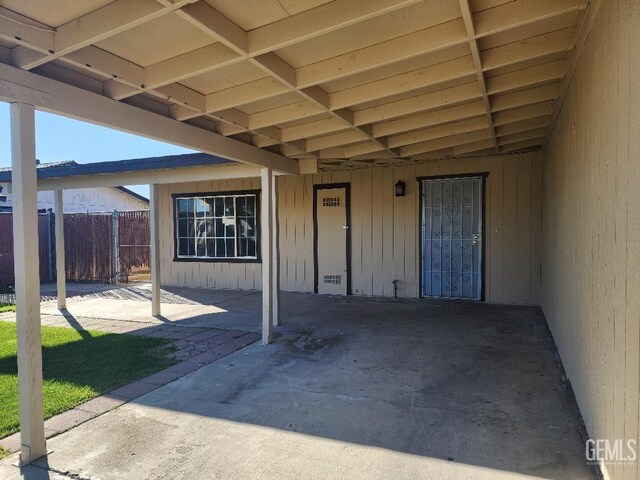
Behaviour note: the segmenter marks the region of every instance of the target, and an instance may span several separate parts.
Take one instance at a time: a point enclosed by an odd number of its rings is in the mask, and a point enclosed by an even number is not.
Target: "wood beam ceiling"
[[[303,42],[358,25],[425,2],[433,9],[440,8],[439,0],[337,0],[246,31],[203,0],[119,0],[54,29],[0,9],[0,38],[17,46],[11,49],[11,64],[27,71],[55,61],[99,76],[104,96],[144,106],[152,101],[139,95],[158,99],[163,110],[174,119],[248,141],[262,148],[279,148],[286,156],[314,158],[378,156],[382,158],[414,157],[440,151],[493,150],[535,140],[542,129],[549,129],[567,79],[567,56],[576,44],[576,24],[558,21],[576,15],[587,6],[587,0],[516,0],[473,13],[468,0],[458,0],[459,13],[421,30],[403,32],[348,52],[329,50],[319,61],[294,67],[276,52]],[[177,16],[211,37],[212,43],[144,67],[96,46],[96,42],[113,37],[167,15]],[[221,71],[243,63],[258,68],[265,76],[218,91],[200,92],[181,83],[206,73]],[[251,108],[261,102],[276,105],[262,111]],[[278,106],[279,98],[298,98]],[[344,88],[330,87],[345,80],[349,80]],[[559,27],[544,29],[545,22]],[[579,29],[581,38],[588,25]]]

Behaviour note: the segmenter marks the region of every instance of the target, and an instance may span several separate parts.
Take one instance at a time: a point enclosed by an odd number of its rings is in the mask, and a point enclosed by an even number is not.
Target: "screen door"
[[[482,261],[483,177],[464,177],[462,178],[428,179],[422,181],[422,293],[423,297],[448,298],[460,298],[481,300],[482,290]]]

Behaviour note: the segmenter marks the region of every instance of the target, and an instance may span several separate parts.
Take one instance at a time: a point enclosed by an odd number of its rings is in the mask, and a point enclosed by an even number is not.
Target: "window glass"
[[[189,258],[213,258],[217,259],[236,258],[257,259],[257,199],[255,194],[240,194],[234,195],[222,194],[220,195],[199,195],[176,198],[176,227],[178,257]]]

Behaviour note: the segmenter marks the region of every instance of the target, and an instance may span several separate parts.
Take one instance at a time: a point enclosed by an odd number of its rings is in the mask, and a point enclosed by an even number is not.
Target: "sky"
[[[79,163],[87,163],[187,153],[192,153],[192,150],[106,128],[48,113],[36,111],[36,158],[43,163],[56,161],[73,160]],[[7,167],[11,164],[9,103],[0,102],[0,167]],[[143,195],[148,196],[148,185],[128,187]]]

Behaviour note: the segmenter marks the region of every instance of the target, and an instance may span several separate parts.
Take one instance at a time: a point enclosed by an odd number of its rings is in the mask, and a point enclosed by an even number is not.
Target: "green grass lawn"
[[[113,334],[90,331],[78,331],[68,328],[42,327],[44,390],[44,412],[46,418],[67,410],[100,394],[131,382],[176,363],[165,356],[171,352],[170,340]],[[0,321],[0,438],[19,430],[19,411],[16,346],[16,323]]]
[[[15,305],[9,304],[7,304],[0,302],[0,313],[9,312],[14,312],[15,310]]]

